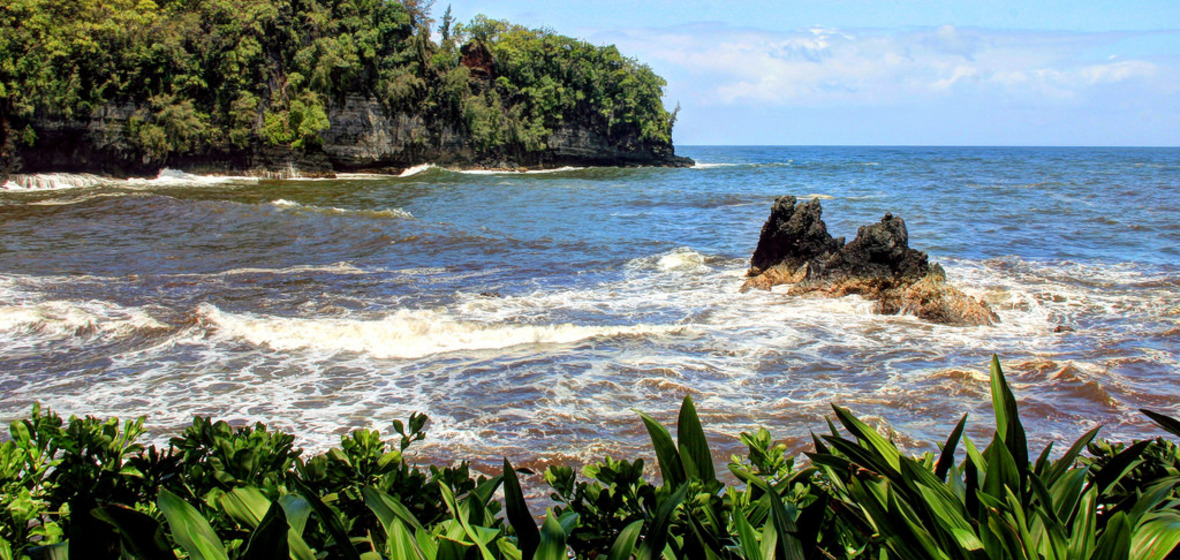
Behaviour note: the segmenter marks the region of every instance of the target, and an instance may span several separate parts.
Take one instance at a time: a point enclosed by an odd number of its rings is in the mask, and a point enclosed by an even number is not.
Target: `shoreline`
[[[64,171],[39,171],[32,173],[11,173],[0,180],[0,191],[33,191],[124,183],[140,183],[170,179],[183,180],[207,179],[217,181],[247,180],[262,181],[285,181],[346,179],[359,176],[374,177],[406,178],[431,169],[438,169],[454,173],[485,174],[517,174],[522,175],[593,169],[619,169],[648,167],[679,168],[690,168],[696,164],[692,159],[678,157],[681,161],[650,165],[620,163],[616,165],[595,164],[591,165],[563,164],[524,166],[487,166],[483,165],[461,166],[450,166],[433,163],[424,163],[403,167],[391,167],[365,168],[319,172],[296,169],[244,169],[240,170],[222,169],[192,169],[163,167],[155,175],[145,174],[114,175],[106,173],[74,170]],[[60,180],[70,180],[85,183],[68,187],[48,187],[38,186],[44,183],[54,183]]]

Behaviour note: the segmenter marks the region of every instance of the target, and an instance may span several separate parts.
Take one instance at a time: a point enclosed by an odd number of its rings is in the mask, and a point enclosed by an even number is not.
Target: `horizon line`
[[[1059,145],[1045,144],[1041,145],[1033,144],[1024,145],[1012,144],[742,144],[720,143],[694,143],[690,144],[672,144],[676,147],[770,147],[813,148],[836,147],[859,148],[1001,148],[1032,148],[1079,149],[1180,149],[1180,145]]]

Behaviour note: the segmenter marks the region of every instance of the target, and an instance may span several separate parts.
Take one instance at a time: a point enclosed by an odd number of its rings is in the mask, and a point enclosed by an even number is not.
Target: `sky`
[[[439,0],[433,10],[438,19],[449,4],[457,21],[468,21],[478,13],[531,27],[543,27],[599,45],[615,44],[623,54],[645,63],[666,80],[665,106],[681,106],[673,136],[676,145],[867,145],[1180,146],[1180,0],[1068,1],[1021,1],[791,0],[740,2],[609,0],[552,3],[517,0]]]

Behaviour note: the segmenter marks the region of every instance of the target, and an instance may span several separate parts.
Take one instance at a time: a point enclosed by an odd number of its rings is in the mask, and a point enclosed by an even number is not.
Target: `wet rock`
[[[949,325],[989,325],[999,321],[998,316],[984,303],[946,283],[945,271],[938,264],[929,264],[927,254],[908,247],[908,233],[903,219],[887,213],[880,222],[859,228],[855,239],[845,245],[843,238],[832,238],[821,218],[822,210],[817,199],[799,205],[794,196],[784,196],[774,202],[769,219],[763,227],[742,291],[769,288],[787,283],[792,294],[816,294],[834,297],[856,294],[875,301],[875,311],[884,314],[910,314],[929,321]]]

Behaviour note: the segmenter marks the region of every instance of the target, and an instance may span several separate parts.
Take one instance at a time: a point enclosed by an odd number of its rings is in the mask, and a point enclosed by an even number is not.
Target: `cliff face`
[[[128,138],[129,122],[138,108],[131,105],[106,105],[86,121],[64,121],[41,118],[31,124],[38,140],[31,147],[13,141],[13,134],[4,127],[0,137],[0,158],[0,174],[51,172],[94,173],[118,177],[154,176],[165,167],[206,174],[240,174],[277,177],[330,175],[336,172],[364,171],[393,173],[416,164],[429,163],[462,167],[514,168],[577,166],[690,166],[692,161],[675,155],[671,145],[646,143],[633,138],[612,141],[588,126],[566,125],[547,136],[545,150],[512,154],[478,154],[460,123],[429,123],[420,115],[388,112],[379,101],[353,93],[327,107],[330,127],[321,133],[322,145],[303,151],[286,147],[255,144],[240,150],[207,149],[201,152],[170,156],[162,161],[153,161]]]

